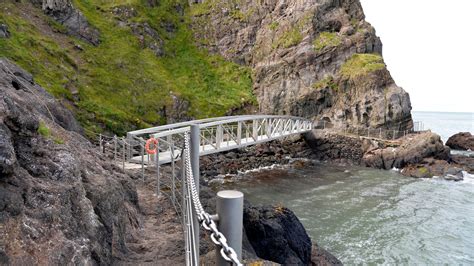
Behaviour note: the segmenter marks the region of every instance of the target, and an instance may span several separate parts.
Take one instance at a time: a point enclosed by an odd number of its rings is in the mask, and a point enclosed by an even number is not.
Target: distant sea
[[[412,115],[413,121],[420,121],[424,123],[424,128],[425,130],[429,129],[434,132],[440,135],[443,142],[447,141],[449,137],[459,132],[470,132],[474,135],[474,112],[467,112],[463,113],[459,112],[434,112],[416,111],[412,111]]]

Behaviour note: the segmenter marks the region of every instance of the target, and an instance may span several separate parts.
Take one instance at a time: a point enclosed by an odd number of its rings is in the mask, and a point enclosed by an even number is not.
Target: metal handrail
[[[173,129],[186,126],[189,126],[193,124],[198,124],[210,122],[220,120],[224,120],[231,119],[236,117],[253,116],[251,115],[240,115],[238,116],[227,116],[210,118],[194,120],[170,124],[143,129],[132,131],[127,133],[127,135],[149,134],[160,131]]]

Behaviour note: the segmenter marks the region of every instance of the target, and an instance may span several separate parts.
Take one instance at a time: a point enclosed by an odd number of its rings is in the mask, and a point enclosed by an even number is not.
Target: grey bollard
[[[218,218],[218,230],[226,237],[228,245],[234,249],[237,254],[239,260],[241,261],[242,257],[242,239],[243,217],[243,201],[244,197],[243,192],[231,190],[226,190],[217,192],[217,203],[216,207]],[[228,264],[230,263],[223,259],[220,253],[220,247],[218,247],[216,251],[217,260],[216,261],[218,266],[230,265]]]

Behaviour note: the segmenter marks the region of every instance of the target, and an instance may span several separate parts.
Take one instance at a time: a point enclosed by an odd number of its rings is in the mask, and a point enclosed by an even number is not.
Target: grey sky
[[[388,68],[397,84],[409,92],[411,98],[413,110],[418,111],[437,111],[474,112],[474,14],[474,0],[453,0],[449,1],[429,0],[361,0],[366,16],[366,20],[374,26],[383,43],[383,55]]]

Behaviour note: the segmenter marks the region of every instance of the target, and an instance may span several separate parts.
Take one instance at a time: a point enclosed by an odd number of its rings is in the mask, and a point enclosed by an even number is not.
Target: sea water
[[[312,240],[332,253],[345,264],[391,264],[434,265],[440,263],[474,265],[474,176],[466,176],[464,181],[456,182],[439,179],[418,179],[402,176],[398,172],[356,167],[338,166],[322,163],[314,163],[313,165],[298,169],[289,167],[245,173],[237,183],[226,186],[244,192],[245,198],[255,204],[282,204],[294,211],[305,227]]]
[[[474,176],[466,174],[465,179],[459,182],[448,181],[441,179],[417,179],[403,176],[397,172],[350,166],[342,166],[314,162],[303,168],[293,168],[288,166],[249,172],[241,175],[238,182],[225,186],[243,191],[246,199],[255,204],[282,204],[294,211],[304,225],[313,240],[336,256],[345,264],[398,264],[421,265],[451,264],[458,265],[474,265]],[[414,120],[423,121],[426,128],[440,134],[444,142],[452,135],[461,131],[473,131],[473,113],[439,113],[413,112]]]
[[[446,142],[450,136],[460,132],[470,132],[474,135],[474,112],[467,112],[463,113],[459,112],[429,112],[414,111],[412,114],[412,119],[415,121],[419,121],[423,122],[425,131],[429,129],[436,133],[440,135],[443,142]]]

